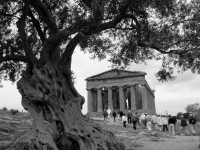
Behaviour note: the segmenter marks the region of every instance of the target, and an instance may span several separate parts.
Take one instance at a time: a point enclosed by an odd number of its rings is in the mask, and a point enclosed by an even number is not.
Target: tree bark
[[[11,150],[30,150],[34,149],[43,150],[124,150],[125,146],[117,140],[115,136],[111,132],[101,129],[99,125],[95,123],[90,119],[82,114],[81,109],[84,99],[76,90],[73,85],[71,79],[71,71],[66,69],[65,67],[57,64],[49,62],[40,68],[33,67],[33,75],[30,75],[25,72],[23,73],[22,78],[18,81],[17,86],[19,91],[22,96],[22,103],[23,107],[31,113],[33,117],[34,121],[34,125],[33,129],[21,137],[16,141],[14,145],[9,148]]]

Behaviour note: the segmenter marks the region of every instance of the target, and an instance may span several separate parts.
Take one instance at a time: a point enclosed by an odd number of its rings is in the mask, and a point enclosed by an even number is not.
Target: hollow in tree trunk
[[[63,66],[53,63],[47,63],[42,67],[33,67],[33,74],[31,75],[25,72],[23,73],[22,78],[18,81],[17,85],[18,89],[22,96],[22,103],[23,107],[31,113],[34,120],[34,126],[32,130],[28,132],[17,140],[14,145],[9,148],[11,150],[30,150],[34,149],[45,150],[124,150],[125,148],[123,144],[119,142],[116,138],[111,132],[101,129],[99,125],[95,123],[90,119],[82,114],[81,108],[84,103],[84,99],[75,89],[71,80],[71,71],[67,69]]]

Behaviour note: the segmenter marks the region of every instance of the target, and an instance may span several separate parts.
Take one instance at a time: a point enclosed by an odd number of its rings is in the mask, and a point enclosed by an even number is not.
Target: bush
[[[177,115],[177,119],[181,119],[180,118],[182,114],[182,112],[178,112]]]
[[[189,118],[190,113],[183,113],[184,118],[187,119]]]
[[[8,109],[5,107],[7,106],[3,107],[3,111],[7,111]]]
[[[11,114],[15,115],[19,113],[20,112],[16,109],[12,109],[10,110]]]

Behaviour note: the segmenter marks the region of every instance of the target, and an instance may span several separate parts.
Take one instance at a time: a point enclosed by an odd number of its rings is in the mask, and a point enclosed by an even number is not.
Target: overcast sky
[[[176,115],[178,111],[179,112],[185,112],[185,107],[189,104],[200,103],[200,88],[199,84],[200,80],[200,75],[195,75],[191,73],[191,71],[184,72],[183,74],[177,74],[177,77],[175,81],[171,81],[163,83],[157,81],[155,75],[159,68],[160,63],[155,61],[149,61],[146,66],[145,64],[139,65],[134,64],[127,70],[136,71],[140,71],[148,73],[145,77],[149,85],[155,92],[155,98],[156,110],[158,114],[165,114],[167,110],[168,114]],[[92,60],[90,59],[88,54],[85,54],[77,49],[74,54],[72,64],[72,69],[75,73],[76,77],[76,82],[75,86],[78,91],[81,95],[85,97],[86,102],[82,110],[84,114],[87,112],[87,103],[86,78],[100,73],[112,69],[108,66],[111,66],[111,64],[105,60],[104,61]],[[11,82],[3,82],[4,87],[0,89],[0,108],[3,108],[5,106],[9,109],[14,109],[23,110],[23,107],[21,105],[21,96],[16,88],[16,84],[12,85]]]

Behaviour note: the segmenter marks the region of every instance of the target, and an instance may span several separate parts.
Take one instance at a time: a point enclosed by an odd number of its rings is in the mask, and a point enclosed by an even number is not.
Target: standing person
[[[152,122],[154,130],[158,130],[157,119],[157,117],[154,113],[151,118],[152,118]]]
[[[131,118],[133,114],[132,114],[130,110],[129,109],[127,116],[128,120],[128,124],[131,124]]]
[[[137,111],[136,113],[132,115],[131,120],[131,121],[133,124],[133,129],[137,130],[136,129],[136,125],[138,121]]]
[[[117,112],[118,120],[120,120],[120,112],[119,108]]]
[[[163,131],[165,131],[165,128],[167,132],[168,130],[168,118],[164,115],[162,119],[163,127]]]
[[[110,115],[111,111],[108,107],[107,111],[108,115],[108,120],[110,117]]]
[[[145,121],[144,124],[145,122],[145,127],[147,127],[147,113],[145,113]]]
[[[146,117],[144,113],[142,113],[140,117],[142,126],[143,126],[144,129],[145,127],[145,121]]]
[[[181,128],[180,126],[181,131],[181,135],[185,135],[182,133],[184,133],[184,129],[189,136],[189,133],[187,129],[186,128],[187,124],[187,120],[185,119],[183,115],[181,115]]]
[[[137,112],[135,112],[135,113],[137,117],[137,122],[140,127],[140,118]]]
[[[191,132],[194,134],[192,135],[196,135],[195,129],[196,119],[192,114],[190,114],[189,118],[189,122],[191,130]]]
[[[120,111],[120,120],[122,120],[122,117],[124,113],[122,112],[124,111]]]
[[[175,117],[171,117],[171,115],[169,115],[168,126],[169,124],[169,134],[174,136],[175,134],[175,130],[176,118]]]
[[[175,122],[174,127],[175,132],[176,130],[176,126],[177,120],[177,116],[172,116],[173,119],[174,117]]]
[[[107,119],[108,114],[105,108],[103,112],[104,120],[104,121],[107,120]]]
[[[147,124],[147,129],[151,131],[152,130],[151,125],[151,119],[150,115],[147,114],[146,118]]]
[[[112,113],[114,120],[114,122],[116,122],[115,118],[116,118],[117,113],[113,110],[113,113]]]
[[[158,127],[159,131],[162,131],[163,126],[162,119],[161,115],[158,115],[157,120]]]
[[[122,116],[123,127],[126,128],[127,117],[126,116],[124,112]]]

